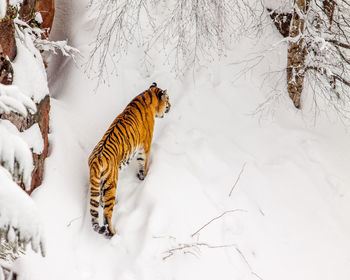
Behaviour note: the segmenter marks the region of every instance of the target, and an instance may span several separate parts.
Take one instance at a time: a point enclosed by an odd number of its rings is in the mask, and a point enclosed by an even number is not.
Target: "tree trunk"
[[[292,17],[293,16],[292,13],[278,13],[269,8],[267,8],[267,12],[268,11],[273,22],[275,26],[283,37],[287,37],[289,36],[290,28]]]
[[[299,109],[301,108],[301,96],[303,88],[304,79],[305,75],[305,70],[306,48],[303,44],[303,34],[305,22],[301,16],[306,14],[309,8],[310,0],[296,0],[291,23],[289,35],[291,39],[288,46],[288,53],[287,70],[286,68],[287,76],[287,88],[289,95],[293,102],[295,107]]]
[[[330,24],[329,30],[331,30],[331,26],[333,22],[333,19],[336,2],[335,4],[334,0],[324,0],[323,3],[323,9],[327,16],[329,20],[329,24]]]

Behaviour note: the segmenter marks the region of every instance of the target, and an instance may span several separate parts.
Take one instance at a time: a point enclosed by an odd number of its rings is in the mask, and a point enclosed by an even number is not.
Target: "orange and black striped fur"
[[[88,160],[90,171],[90,210],[92,225],[94,230],[108,237],[114,236],[115,232],[111,222],[112,214],[115,202],[118,171],[124,166],[128,165],[129,161],[135,156],[137,156],[138,168],[137,176],[140,180],[144,179],[147,173],[147,167],[153,132],[155,117],[162,117],[169,111],[170,107],[169,99],[166,90],[159,89],[156,83],[153,83],[150,88],[137,96],[130,102],[124,110],[113,122],[107,131],[94,149]],[[104,225],[99,226],[99,206],[103,207]]]

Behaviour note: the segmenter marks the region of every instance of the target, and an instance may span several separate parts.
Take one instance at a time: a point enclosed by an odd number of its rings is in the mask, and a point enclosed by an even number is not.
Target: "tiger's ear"
[[[154,87],[157,87],[157,83],[153,82],[151,86],[150,85],[150,89]]]
[[[167,90],[163,90],[162,100],[164,100],[167,94]]]
[[[162,90],[164,91],[160,91],[158,94],[159,101],[160,100],[164,100],[167,93],[167,90]]]

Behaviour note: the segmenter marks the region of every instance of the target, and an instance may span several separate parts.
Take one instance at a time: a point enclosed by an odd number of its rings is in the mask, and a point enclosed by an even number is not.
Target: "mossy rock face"
[[[40,28],[46,32],[43,35],[44,38],[47,38],[49,34],[52,27],[54,18],[55,10],[55,1],[53,0],[37,0],[36,2],[35,11],[41,13],[42,19],[43,20],[41,24],[40,23]]]
[[[15,31],[14,24],[13,20],[17,17],[18,13],[21,20],[27,23],[31,26],[40,28],[45,31],[42,36],[43,39],[48,37],[53,23],[55,10],[55,0],[24,0],[20,7],[15,7],[7,4],[7,10],[6,14],[4,18],[0,19],[0,46],[2,49],[3,55],[4,57],[8,56],[9,60],[12,61],[16,58],[17,50],[15,43]],[[40,23],[35,20],[37,12],[40,12],[42,18],[42,22]]]
[[[12,20],[16,18],[18,12],[17,8],[10,5],[7,5],[7,9],[6,14],[4,18],[0,19],[0,22],[5,21],[7,21]]]
[[[17,52],[17,51],[14,34],[15,36],[15,30],[13,21],[16,17],[18,13],[17,9],[16,8],[9,5],[8,4],[6,14],[4,18],[0,20],[0,45],[2,49],[3,56],[6,58],[6,55],[12,62],[16,56]]]
[[[29,22],[35,17],[35,8],[37,0],[24,0],[22,4],[21,5],[19,13],[22,20],[28,23]]]
[[[13,76],[14,74],[12,64],[2,53],[0,48],[0,83],[1,83],[5,85],[11,85],[13,81]]]
[[[41,154],[37,154],[33,152],[33,159],[34,169],[32,172],[32,177],[30,189],[26,192],[29,194],[36,188],[41,185],[43,179],[44,171],[44,162],[47,156],[49,143],[48,144],[49,122],[50,98],[47,94],[37,105],[37,112],[33,114],[29,113],[26,117],[22,116],[17,113],[12,112],[8,114],[0,114],[0,119],[5,119],[11,121],[11,123],[15,125],[18,130],[22,132],[29,128],[34,124],[38,124],[41,132],[44,144],[44,149]],[[21,187],[21,188],[25,190],[25,187],[21,176],[17,176],[17,174],[12,174],[14,179]]]
[[[53,21],[55,8],[54,5],[54,0],[24,0],[22,4],[18,7],[13,7],[7,4],[7,9],[6,16],[0,20],[0,50],[3,54],[0,54],[0,83],[7,84],[12,84],[12,80],[14,75],[11,63],[15,58],[17,51],[15,39],[15,33],[14,20],[19,14],[19,18],[33,27],[39,27],[45,30],[43,37],[46,38],[49,34]],[[32,173],[32,179],[30,189],[27,193],[30,193],[41,184],[43,178],[44,166],[44,162],[48,152],[49,113],[50,109],[50,99],[48,95],[37,104],[37,112],[33,114],[28,113],[27,118],[15,113],[5,114],[0,114],[0,119],[6,119],[10,121],[16,126],[19,131],[24,131],[34,124],[38,123],[44,142],[44,151],[40,154],[33,153],[33,157],[34,169]],[[24,189],[22,178],[17,174],[13,174],[14,180]],[[35,21],[37,11],[40,12],[43,20],[41,24]]]

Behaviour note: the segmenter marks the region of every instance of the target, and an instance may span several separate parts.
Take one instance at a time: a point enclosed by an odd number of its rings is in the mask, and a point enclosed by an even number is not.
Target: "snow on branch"
[[[13,20],[15,24],[16,33],[20,40],[25,41],[26,45],[31,51],[34,55],[37,51],[37,50],[42,51],[50,51],[56,54],[59,50],[65,56],[71,56],[75,61],[75,56],[79,54],[79,50],[73,47],[69,46],[67,40],[59,41],[51,41],[47,39],[42,39],[42,34],[45,32],[39,28],[31,27],[25,22],[17,18]]]
[[[38,38],[34,42],[36,47],[40,50],[54,52],[52,53],[57,54],[57,50],[61,51],[62,55],[72,57],[74,61],[75,60],[75,56],[80,53],[79,52],[76,48],[69,46],[67,41],[66,40],[58,41],[53,41],[45,40]]]
[[[45,256],[45,245],[39,212],[33,200],[13,182],[10,173],[0,166],[0,245],[1,251],[0,258],[6,260],[7,255],[6,252],[15,255],[25,251],[29,243],[34,252],[41,252],[42,256]]]

